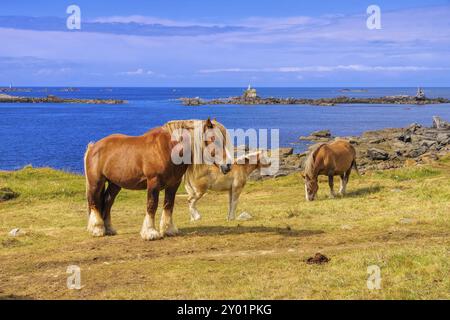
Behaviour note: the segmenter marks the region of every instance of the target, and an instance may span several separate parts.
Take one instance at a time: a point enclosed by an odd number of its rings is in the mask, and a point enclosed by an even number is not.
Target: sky
[[[202,87],[241,87],[250,84],[256,87],[291,87],[346,86],[350,87],[431,86],[450,86],[450,0],[409,1],[351,0],[334,1],[268,0],[139,0],[117,1],[110,0],[34,1],[17,0],[1,3],[0,12],[0,86],[83,86]],[[66,10],[71,4],[80,7],[81,30],[69,30],[66,23],[71,14]],[[370,4],[380,7],[380,29],[367,28],[367,20],[373,21],[372,13],[366,13]]]

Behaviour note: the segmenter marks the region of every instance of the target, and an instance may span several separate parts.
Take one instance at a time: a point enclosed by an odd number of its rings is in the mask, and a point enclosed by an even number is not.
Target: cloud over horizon
[[[63,83],[69,85],[135,85],[202,86],[206,85],[231,86],[252,82],[256,85],[331,85],[337,83],[344,85],[409,85],[419,83],[426,85],[444,85],[450,83],[450,21],[450,6],[412,8],[382,12],[382,30],[368,30],[365,25],[367,16],[364,11],[358,14],[344,12],[340,14],[321,14],[316,16],[294,15],[281,17],[261,16],[252,16],[230,19],[204,18],[187,20],[141,15],[123,15],[99,16],[82,22],[82,30],[73,32],[65,29],[65,18],[25,17],[0,16],[0,37],[9,45],[0,47],[0,82],[7,83],[13,81],[27,85]],[[411,79],[411,73],[415,74],[416,79]]]

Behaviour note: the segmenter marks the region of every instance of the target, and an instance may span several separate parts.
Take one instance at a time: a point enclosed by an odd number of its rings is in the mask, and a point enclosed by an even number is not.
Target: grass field
[[[195,223],[189,221],[186,197],[182,189],[177,197],[174,218],[182,235],[151,242],[142,241],[139,234],[145,211],[145,192],[122,191],[113,208],[112,217],[118,236],[93,239],[85,230],[87,221],[83,177],[53,170],[27,168],[14,172],[0,172],[0,187],[8,187],[20,193],[20,197],[0,204],[0,298],[61,299],[361,299],[450,299],[450,160],[444,160],[432,165],[380,172],[370,172],[363,176],[351,176],[346,198],[329,199],[327,183],[322,180],[317,201],[305,202],[303,185],[298,175],[249,183],[242,195],[238,212],[247,211],[253,215],[253,220],[226,222],[227,194],[210,193],[198,203],[203,219]],[[66,285],[68,265],[78,265],[81,269],[82,290],[69,290]],[[367,289],[367,267],[375,264],[381,268],[381,290]],[[328,264],[308,265],[305,260],[318,251],[331,259]],[[9,236],[8,231],[19,226],[25,233],[16,237]]]

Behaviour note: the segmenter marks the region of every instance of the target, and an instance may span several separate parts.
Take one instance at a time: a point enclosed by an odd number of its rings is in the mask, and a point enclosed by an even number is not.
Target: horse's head
[[[220,123],[216,119],[212,120],[209,117],[204,123],[203,128],[205,148],[209,151],[205,153],[208,161],[217,167],[218,167],[223,174],[227,174],[231,171],[232,159],[229,151],[228,144],[229,142],[228,137],[228,133],[225,127]]]
[[[304,173],[301,174],[305,181],[305,197],[307,201],[312,201],[314,200],[319,188],[318,184],[318,180],[317,177],[309,177],[309,175]]]
[[[225,127],[215,120],[208,119],[206,120],[176,120],[167,122],[163,127],[168,130],[171,135],[171,139],[174,144],[171,155],[172,161],[176,164],[205,164],[217,166],[223,174],[228,173],[231,169],[232,158],[229,151],[229,145],[228,133]]]
[[[265,154],[263,150],[260,150],[255,152],[248,154],[243,157],[246,165],[252,165],[254,166],[253,170],[257,169],[259,170],[263,168],[267,168],[271,167],[271,159]],[[243,161],[238,159],[237,162],[238,163]]]

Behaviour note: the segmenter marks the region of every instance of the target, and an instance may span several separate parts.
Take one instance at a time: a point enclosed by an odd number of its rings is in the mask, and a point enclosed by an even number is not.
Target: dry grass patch
[[[450,210],[450,161],[445,160],[433,166],[416,167],[385,172],[371,172],[362,177],[352,176],[348,187],[349,195],[343,198],[329,199],[327,181],[321,180],[318,199],[310,204],[305,201],[303,183],[297,175],[249,183],[242,195],[238,212],[247,211],[254,217],[249,221],[226,222],[228,195],[211,192],[198,203],[203,219],[195,223],[190,223],[186,198],[181,190],[176,202],[175,221],[182,235],[153,242],[141,241],[139,231],[145,212],[145,192],[122,191],[112,211],[113,223],[119,234],[113,237],[93,238],[86,232],[86,206],[84,198],[84,177],[54,170],[26,168],[15,172],[0,172],[0,187],[7,187],[21,194],[19,198],[0,203],[0,298],[36,298],[91,299],[95,298],[146,299],[186,298],[237,299],[351,299],[449,299],[450,278],[449,273],[450,222],[447,215]],[[83,289],[69,291],[66,286],[66,267],[73,264],[80,266]],[[381,267],[382,289],[373,291],[366,289],[367,268],[370,264]],[[319,251],[331,259],[327,264],[309,266],[305,261]],[[9,230],[20,227],[24,234],[13,238],[8,235]]]

